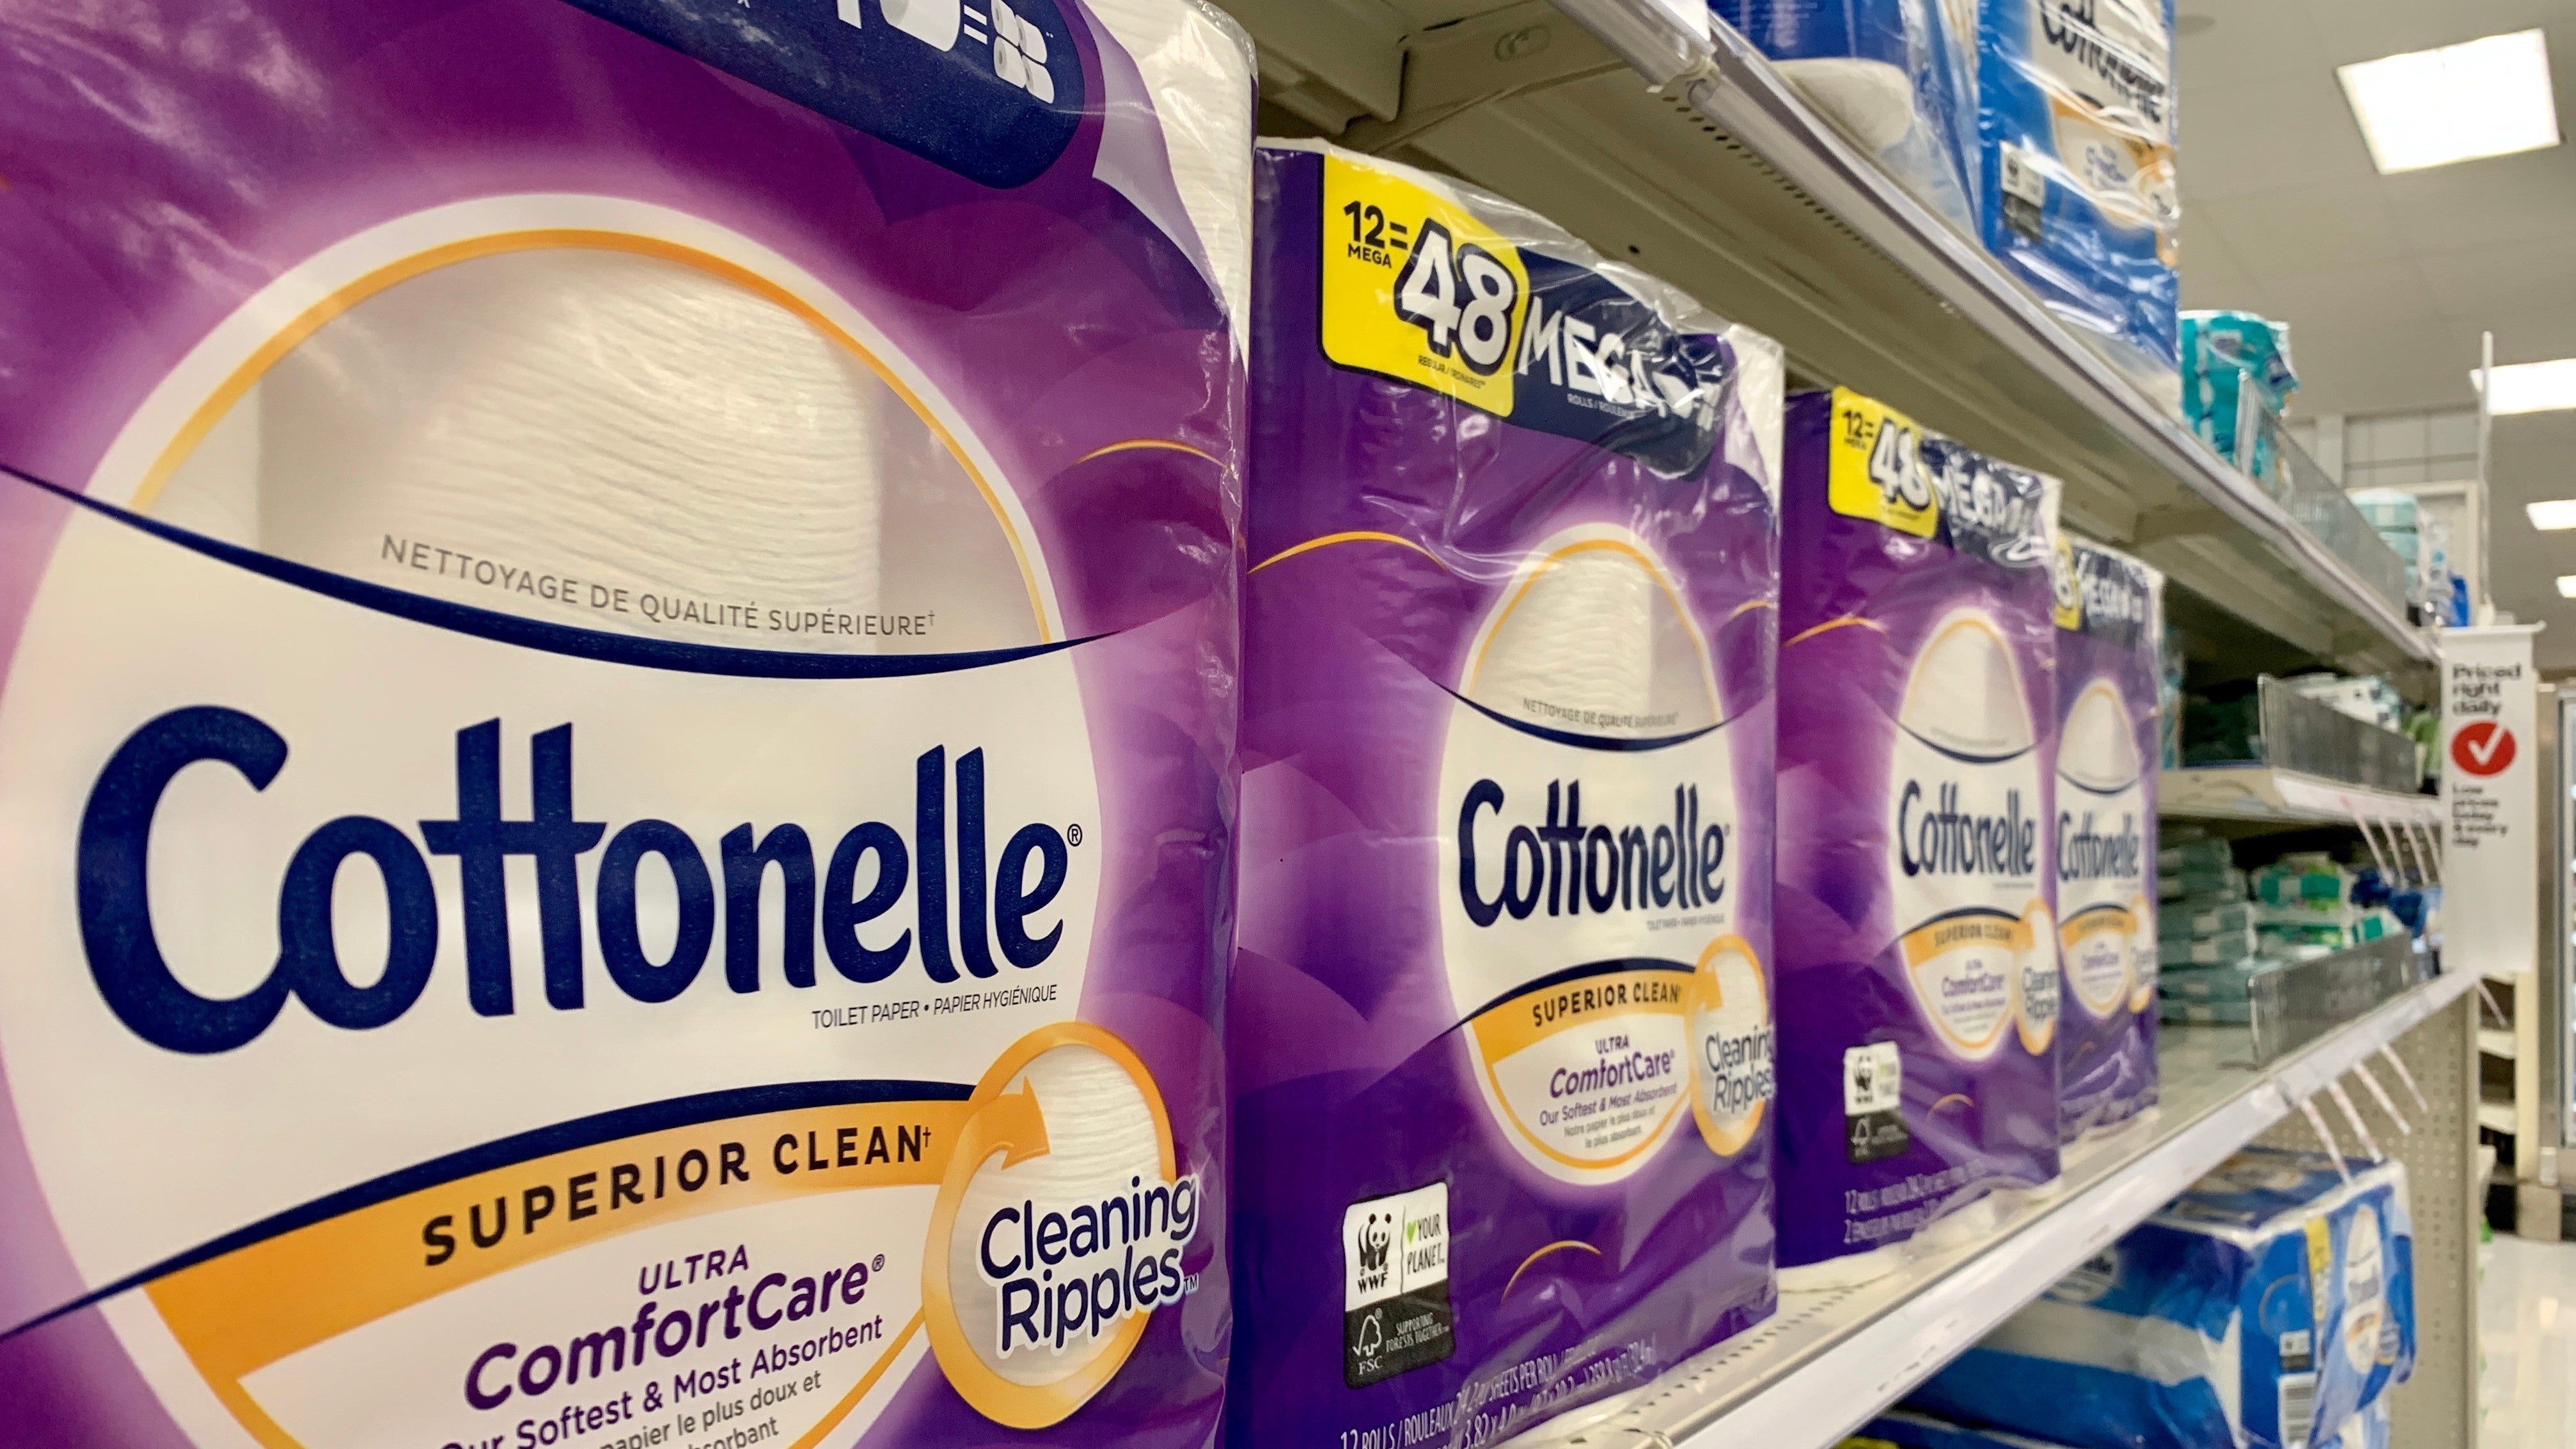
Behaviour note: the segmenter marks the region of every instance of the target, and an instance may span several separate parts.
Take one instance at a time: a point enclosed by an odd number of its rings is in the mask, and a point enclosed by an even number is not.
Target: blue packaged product
[[[1839,1449],[2064,1449],[2064,1446],[2007,1432],[1955,1424],[1913,1412],[1897,1410],[1880,1415],[1843,1443]]]
[[[2094,342],[2111,363],[2170,406],[2178,404],[2178,208],[2172,79],[2173,19],[2171,0],[1980,0],[1976,93],[1980,126],[1980,217],[1986,246],[2062,320]]]
[[[2058,1444],[2003,1431],[1958,1425],[1913,1412],[1898,1410],[1879,1416],[1843,1442],[1841,1449],[2064,1449]],[[2392,1449],[2393,1435],[2388,1400],[2383,1397],[2349,1418],[2333,1432],[2333,1437],[2320,1439],[2313,1449]]]
[[[2347,1162],[2348,1181],[2324,1155],[2249,1147],[2065,1280],[1920,1387],[1909,1405],[1943,1417],[2054,1437],[2080,1449],[2287,1449],[2307,1443],[2314,1425],[2344,1431],[2412,1371],[2415,1351],[2411,1229],[2404,1169],[2396,1163]]]
[[[1924,204],[1966,233],[1977,234],[1978,121],[1975,91],[1977,0],[1710,0],[1712,11],[1778,64],[1782,73]]]

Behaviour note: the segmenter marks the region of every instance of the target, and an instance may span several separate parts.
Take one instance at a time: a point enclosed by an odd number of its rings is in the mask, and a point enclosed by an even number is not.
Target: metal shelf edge
[[[1671,1398],[1650,1385],[1609,1413],[1576,1411],[1577,1424],[1540,1425],[1522,1443],[1572,1446],[1653,1445],[1669,1449],[1722,1449],[1751,1442],[1772,1449],[1830,1449],[1953,1357],[2339,1076],[2467,993],[2474,977],[2453,972],[2434,979],[2268,1069],[2248,1072],[2243,1087],[2096,1180],[2029,1209],[1950,1270],[1802,1361],[1796,1361],[1712,1412],[1680,1414],[1661,1424],[1650,1410]],[[1693,1373],[1687,1360],[1665,1377],[1678,1380]],[[1731,1345],[1718,1345],[1706,1357],[1724,1358]]]
[[[2159,772],[2158,812],[2161,816],[2299,824],[2351,824],[2356,814],[2379,821],[2434,827],[2446,818],[2441,797],[2400,794],[2267,767],[2247,766],[2190,767]]]

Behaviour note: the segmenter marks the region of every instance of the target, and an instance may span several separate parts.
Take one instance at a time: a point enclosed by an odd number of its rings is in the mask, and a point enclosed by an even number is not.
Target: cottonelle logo
[[[2066,714],[2059,745],[2057,843],[2061,936],[2067,975],[2080,1005],[2097,1020],[2121,1009],[2143,983],[2142,960],[2152,949],[2153,910],[2146,894],[2145,790],[2133,715],[2117,684],[2105,677],[2088,682]]]
[[[524,818],[504,815],[499,720],[455,732],[455,814],[416,823],[429,855],[456,857],[467,998],[479,1016],[507,1016],[517,1011],[507,866],[522,857],[533,865],[545,1000],[554,1011],[581,1011],[590,997],[590,958],[629,1000],[656,1006],[689,991],[714,953],[721,916],[724,985],[737,994],[761,991],[763,883],[774,873],[783,886],[782,980],[790,989],[815,987],[818,938],[833,969],[852,983],[880,984],[914,961],[927,981],[948,985],[1042,966],[1063,941],[1063,926],[1045,916],[1067,884],[1073,858],[1066,832],[1042,821],[1018,825],[996,853],[988,841],[984,750],[956,756],[953,828],[947,747],[936,745],[913,760],[915,791],[904,830],[877,820],[840,832],[818,877],[815,837],[799,824],[735,825],[710,854],[680,825],[647,816],[609,832],[608,821],[577,819],[573,725],[538,731],[528,745],[530,797]],[[269,1028],[291,997],[326,1024],[356,1032],[391,1027],[422,999],[439,954],[441,903],[425,854],[402,827],[376,816],[343,813],[307,833],[288,860],[276,897],[277,963],[251,992],[220,999],[185,985],[164,956],[149,902],[155,816],[175,779],[194,764],[229,766],[253,792],[265,791],[287,765],[290,742],[256,715],[224,706],[189,706],[155,717],[120,743],[90,792],[77,835],[79,926],[100,997],[134,1035],[170,1051],[216,1055],[246,1046]],[[338,947],[334,903],[347,863],[362,857],[376,874],[386,908],[388,952],[370,984],[353,984]],[[659,861],[677,900],[672,942],[658,962],[644,946],[638,887],[648,857]],[[874,947],[863,932],[909,897],[911,925]],[[581,910],[580,868],[595,850],[590,912]]]
[[[75,1264],[159,1400],[203,1443],[255,1429],[276,1444],[361,1444],[424,1425],[442,1442],[514,1442],[704,1414],[776,1415],[784,1439],[842,1422],[924,1336],[959,1394],[997,1423],[1031,1427],[1068,1416],[1119,1371],[1152,1313],[1191,1293],[1210,1200],[1179,1162],[1154,1077],[1118,1037],[1069,1018],[1089,974],[1105,830],[1078,681],[1063,647],[954,659],[759,655],[589,635],[369,589],[71,509],[0,698],[0,819],[34,848],[0,883],[29,970],[0,973],[0,1041],[30,1162]],[[132,1151],[93,1150],[111,1120]]]
[[[1888,877],[1899,929],[1898,949],[1924,1017],[1951,1053],[1971,1062],[1993,1055],[2013,1026],[2033,1055],[2048,1049],[2056,1023],[2058,969],[2053,923],[2042,895],[2044,800],[2036,740],[2012,647],[1992,618],[1974,608],[1955,611],[1935,625],[1916,660],[1899,709],[1891,763],[1887,824]]]
[[[1654,554],[1624,529],[1573,529],[1534,551],[1499,598],[1469,652],[1443,756],[1443,948],[1453,996],[1487,1105],[1525,1160],[1547,1174],[1576,1184],[1618,1181],[1640,1168],[1688,1113],[1713,1149],[1731,1155],[1751,1141],[1772,1092],[1771,1023],[1762,967],[1736,927],[1739,846],[1732,757],[1704,642]]]

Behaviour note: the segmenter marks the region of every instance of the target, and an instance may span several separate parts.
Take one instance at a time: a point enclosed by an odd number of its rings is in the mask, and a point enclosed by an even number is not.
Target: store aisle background
[[[2537,26],[2544,33],[2559,97],[2576,93],[2576,4],[2557,0],[2183,0],[2177,29],[2184,306],[2245,309],[2290,325],[2301,388],[2291,403],[2292,433],[2330,474],[2351,487],[2447,481],[2476,473],[2476,400],[2471,381],[2482,332],[2493,331],[2500,365],[2576,356],[2576,267],[2568,266],[2568,237],[2576,234],[2576,147],[2562,146],[2397,174],[2377,173],[2336,75],[2335,66]],[[2565,458],[2576,448],[2576,410],[2503,417],[2494,428],[2493,590],[2498,608],[2550,626],[2534,643],[2544,676],[2576,672],[2576,600],[2558,595],[2552,580],[2569,571],[2563,535],[2527,527],[2522,505],[2570,494]]]
[[[2561,1449],[2576,1442],[2576,1243],[2544,1243],[2500,1233],[2481,1250],[2480,1343],[2483,1355],[2480,1449]]]

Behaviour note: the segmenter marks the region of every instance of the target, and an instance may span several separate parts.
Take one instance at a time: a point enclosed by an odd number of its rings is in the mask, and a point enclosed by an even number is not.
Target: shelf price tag
[[[1918,537],[1933,537],[1940,523],[1939,500],[1921,456],[1921,430],[1911,419],[1873,399],[1839,387],[1834,392],[1832,433],[1829,454],[1829,503],[1836,513],[1874,521]]]
[[[1329,155],[1325,160],[1321,258],[1323,351],[1332,362],[1430,388],[1498,416],[1510,416],[1514,403],[1514,354],[1532,286],[1518,249],[1458,204],[1421,185]]]

